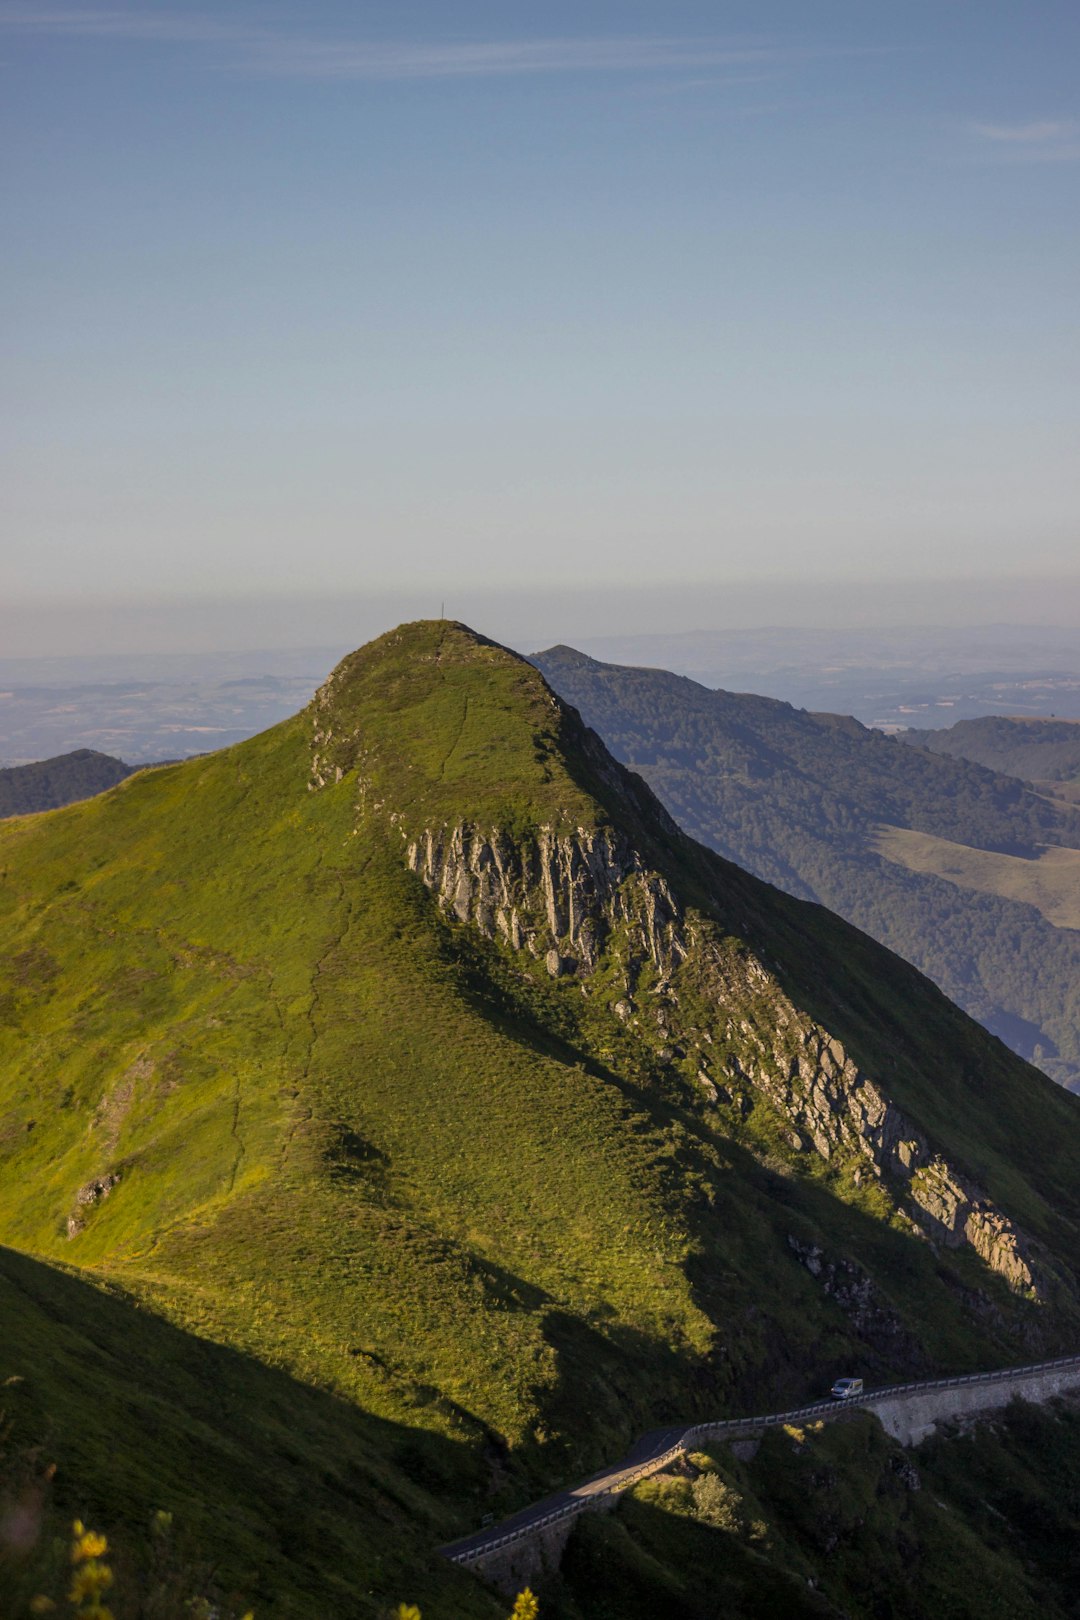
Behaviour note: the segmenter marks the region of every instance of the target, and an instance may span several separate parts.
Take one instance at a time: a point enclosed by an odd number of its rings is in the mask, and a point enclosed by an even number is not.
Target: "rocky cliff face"
[[[766,1095],[780,1114],[793,1124],[792,1145],[812,1149],[828,1160],[847,1149],[863,1157],[871,1174],[899,1193],[898,1203],[929,1237],[948,1248],[967,1244],[1016,1291],[1038,1294],[1029,1243],[972,1180],[953,1167],[891,1100],[878,1082],[860,1071],[838,1041],[797,1011],[779,988],[773,986],[777,1017],[772,1041],[759,1028],[745,1030],[752,1056],[734,1059],[742,1073]]]
[[[501,937],[512,947],[544,958],[553,976],[567,971],[588,976],[595,968],[613,931],[636,936],[639,947],[662,973],[686,956],[687,947],[679,908],[664,878],[646,870],[627,840],[610,827],[563,836],[541,827],[533,843],[516,842],[497,829],[485,833],[462,823],[450,829],[428,831],[407,846],[406,861],[457,920],[475,925],[487,938]]]
[[[919,1231],[946,1248],[968,1245],[1017,1292],[1038,1298],[1040,1285],[1030,1243],[1003,1212],[902,1113],[876,1079],[860,1071],[836,1038],[799,1011],[756,955],[720,938],[712,927],[684,909],[664,877],[649,869],[623,834],[609,827],[563,835],[542,827],[532,839],[513,839],[503,830],[462,824],[429,829],[406,843],[406,861],[437,898],[445,913],[517,951],[527,951],[554,976],[573,975],[587,985],[603,959],[618,961],[622,987],[610,1010],[664,1061],[676,1054],[693,1064],[706,1104],[731,1104],[744,1113],[762,1099],[781,1117],[791,1149],[851,1165],[853,1180],[871,1175]],[[680,989],[692,987],[695,1012],[692,1022],[680,1009]],[[635,994],[645,966],[652,969],[646,1006]]]

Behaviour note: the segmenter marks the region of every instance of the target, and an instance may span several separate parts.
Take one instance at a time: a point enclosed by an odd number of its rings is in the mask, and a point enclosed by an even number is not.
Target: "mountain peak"
[[[586,734],[578,716],[553,694],[539,671],[524,658],[457,622],[439,620],[405,624],[343,659],[308,706],[312,727],[312,785],[321,788],[355,774],[365,803],[391,803],[413,828],[467,819],[519,825],[523,818],[562,825],[592,825],[597,819],[597,805],[578,780]]]
[[[340,693],[342,689],[367,680],[393,681],[411,667],[419,669],[458,663],[474,664],[488,661],[518,663],[525,662],[517,654],[458,620],[430,619],[402,623],[348,654],[338,663],[316,695],[317,701],[322,693]]]
[[[530,655],[530,661],[541,667],[547,663],[555,667],[574,667],[593,668],[600,667],[596,659],[566,644],[561,643]]]

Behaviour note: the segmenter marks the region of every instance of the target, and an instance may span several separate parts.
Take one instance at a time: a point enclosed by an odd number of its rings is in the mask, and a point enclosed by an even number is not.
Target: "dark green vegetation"
[[[892,1620],[981,1616],[986,1620],[1063,1620],[1076,1614],[1080,1575],[1080,1406],[1063,1400],[1047,1410],[1017,1402],[994,1419],[948,1429],[909,1453],[888,1439],[872,1418],[771,1432],[751,1460],[740,1462],[725,1447],[693,1456],[684,1475],[665,1475],[638,1486],[613,1517],[581,1520],[563,1562],[562,1577],[546,1595],[545,1620],[692,1620],[717,1614],[744,1620],[849,1615],[888,1616]]]
[[[578,708],[619,759],[641,773],[683,827],[709,847],[791,893],[818,900],[914,963],[970,1014],[1063,1085],[1080,1087],[1080,932],[1051,925],[1032,904],[971,888],[887,860],[873,846],[879,824],[932,834],[960,845],[1033,859],[1045,845],[1080,848],[1080,812],[966,760],[906,746],[847,717],[808,713],[772,699],[710,690],[664,671],[604,665],[566,648],[555,648],[533,660],[560,694]]]
[[[0,827],[0,1242],[0,1377],[7,1414],[0,1492],[34,1492],[49,1461],[59,1466],[42,1505],[48,1528],[78,1514],[117,1540],[130,1583],[150,1579],[153,1513],[168,1511],[206,1590],[269,1616],[378,1616],[394,1599],[420,1602],[427,1620],[498,1617],[506,1606],[435,1556],[438,1544],[616,1456],[654,1423],[793,1405],[845,1370],[875,1379],[1018,1362],[1080,1341],[1074,1259],[1080,1237],[1080,1104],[1008,1053],[895,956],[827,913],[777,892],[691,842],[557,701],[532,667],[453,624],[408,626],[345,660],[305,714],[224,752],[135,775],[102,797]],[[458,871],[443,907],[408,865],[430,832],[445,850],[478,825],[515,880],[520,949],[505,942]],[[11,1590],[51,1579],[49,1534],[18,1564],[0,1565]],[[810,1092],[836,1125],[824,1151],[813,1150]]]
[[[13,1620],[38,1593],[62,1598],[68,1583],[67,1536],[76,1515],[108,1533],[117,1586],[109,1601],[118,1615],[181,1620],[190,1599],[212,1594],[228,1614],[290,1612],[343,1616],[365,1611],[361,1596],[374,1592],[453,1593],[452,1612],[463,1619],[493,1613],[482,1591],[468,1578],[431,1580],[429,1538],[439,1522],[453,1522],[429,1487],[453,1469],[450,1444],[409,1426],[383,1423],[332,1393],[222,1344],[186,1332],[99,1276],[88,1276],[0,1248],[0,1615]],[[21,1509],[35,1542],[27,1557],[3,1556],[12,1510]],[[161,1512],[173,1514],[167,1548],[154,1533],[154,1518]],[[155,1595],[161,1607],[138,1607]]]
[[[34,763],[0,769],[0,819],[57,808],[97,794],[117,784],[131,774],[132,768],[115,758],[89,749],[82,749]]]
[[[941,731],[914,729],[901,734],[902,740],[915,747],[968,760],[993,770],[1030,782],[1047,783],[1074,783],[1080,780],[1080,724],[1050,719],[1022,719],[1000,716],[965,720]]]

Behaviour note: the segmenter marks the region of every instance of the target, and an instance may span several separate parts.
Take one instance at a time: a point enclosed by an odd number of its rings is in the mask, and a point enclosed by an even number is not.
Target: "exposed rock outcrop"
[[[679,906],[664,878],[646,869],[626,838],[609,827],[561,835],[540,827],[534,843],[516,842],[498,830],[484,831],[461,823],[451,829],[429,830],[407,845],[406,861],[457,920],[474,924],[487,938],[501,937],[515,949],[525,948],[538,957],[558,957],[557,972],[592,973],[613,928],[629,933],[656,968],[666,972],[685,957],[687,948]]]
[[[119,1172],[112,1172],[88,1182],[77,1191],[76,1198],[76,1203],[81,1206],[91,1205],[108,1196],[112,1189],[120,1180]]]
[[[108,1197],[121,1178],[118,1170],[89,1181],[79,1188],[75,1196],[77,1209],[68,1219],[66,1225],[68,1239],[76,1237],[85,1228],[86,1218],[80,1211],[88,1208]]]
[[[796,1023],[802,1038],[801,1048],[784,1070],[782,1042],[750,1074],[780,1112],[797,1126],[826,1160],[839,1150],[850,1149],[866,1157],[873,1174],[899,1185],[909,1214],[930,1238],[948,1248],[968,1244],[1017,1291],[1036,1291],[1036,1279],[1029,1246],[1007,1217],[994,1207],[983,1191],[932,1147],[925,1134],[902,1113],[878,1085],[851,1061],[840,1042],[811,1026],[787,1004],[787,1031]]]

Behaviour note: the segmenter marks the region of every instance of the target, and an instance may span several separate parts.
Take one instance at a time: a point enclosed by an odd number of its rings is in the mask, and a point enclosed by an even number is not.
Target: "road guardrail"
[[[468,1566],[555,1523],[580,1514],[668,1466],[687,1451],[695,1441],[736,1437],[808,1418],[834,1420],[851,1411],[866,1408],[880,1402],[946,1388],[1026,1379],[1061,1367],[1080,1366],[1080,1356],[1071,1356],[1023,1366],[884,1387],[842,1400],[824,1399],[784,1412],[734,1419],[722,1419],[659,1432],[665,1441],[672,1434],[678,1437],[655,1455],[617,1465],[516,1514],[497,1525],[451,1543],[441,1551],[453,1563]]]

